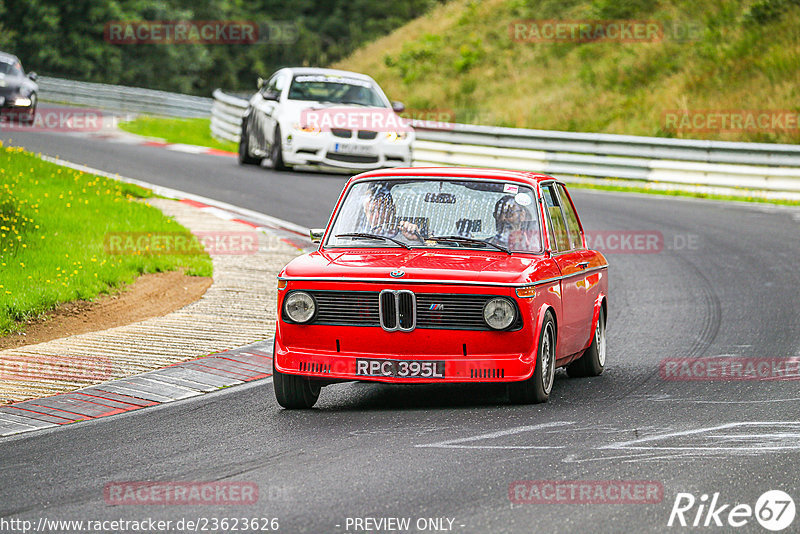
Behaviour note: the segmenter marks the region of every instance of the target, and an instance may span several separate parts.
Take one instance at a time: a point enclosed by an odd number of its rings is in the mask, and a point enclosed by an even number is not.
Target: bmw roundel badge
[[[405,273],[403,270],[399,269],[398,269],[391,272],[390,271],[390,276],[395,278],[399,278],[405,275]]]

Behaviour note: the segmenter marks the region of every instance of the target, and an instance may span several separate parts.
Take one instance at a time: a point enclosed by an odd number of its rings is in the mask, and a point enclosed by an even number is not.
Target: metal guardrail
[[[37,82],[40,88],[39,95],[40,100],[78,105],[118,112],[129,112],[178,117],[208,117],[214,101],[210,98],[201,97],[148,89],[68,80],[41,76]]]
[[[211,133],[215,138],[234,142],[238,144],[240,136],[242,116],[248,104],[248,101],[234,96],[228,95],[218,89],[213,92],[214,99],[211,114]]]
[[[463,165],[481,167],[495,167],[540,172],[551,174],[639,180],[685,184],[800,192],[800,145],[729,142],[507,128],[460,124],[438,125],[434,128],[424,121],[413,121],[417,137],[413,146],[413,165],[419,166]],[[217,91],[212,114],[212,135],[238,143],[242,115],[248,101]]]

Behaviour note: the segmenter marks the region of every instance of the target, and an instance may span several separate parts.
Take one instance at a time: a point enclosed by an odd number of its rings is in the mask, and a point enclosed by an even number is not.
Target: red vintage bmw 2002
[[[278,318],[274,351],[274,388],[279,405],[288,408],[312,408],[323,386],[342,381],[374,381],[392,383],[506,382],[512,403],[546,402],[553,387],[555,368],[565,366],[570,376],[596,376],[603,371],[606,357],[607,261],[601,253],[586,248],[582,227],[566,186],[550,176],[528,172],[462,168],[400,168],[363,173],[348,180],[326,230],[312,231],[312,238],[321,239],[319,250],[292,260],[279,274]]]

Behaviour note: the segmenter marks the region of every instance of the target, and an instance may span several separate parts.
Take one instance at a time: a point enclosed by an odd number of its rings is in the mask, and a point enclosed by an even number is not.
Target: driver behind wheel
[[[396,238],[401,234],[407,241],[423,242],[417,225],[409,221],[398,221],[393,200],[388,190],[384,188],[379,188],[370,195],[365,197],[362,204],[366,223],[361,231],[387,237]]]

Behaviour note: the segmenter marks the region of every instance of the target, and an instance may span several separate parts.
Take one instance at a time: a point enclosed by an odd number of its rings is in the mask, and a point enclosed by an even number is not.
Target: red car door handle
[[[582,269],[586,269],[588,267],[589,263],[588,261],[585,261],[578,263],[577,266]]]

